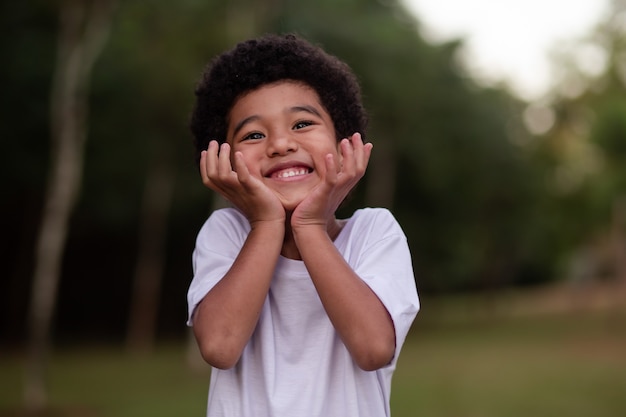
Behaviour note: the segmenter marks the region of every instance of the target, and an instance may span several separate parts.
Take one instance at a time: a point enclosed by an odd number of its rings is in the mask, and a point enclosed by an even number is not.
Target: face
[[[306,85],[293,82],[281,82],[260,87],[237,100],[231,110],[229,120],[227,138],[233,153],[238,151],[242,152],[246,164],[252,175],[260,179],[278,196],[286,210],[293,210],[325,176],[325,156],[332,153],[339,168],[341,161],[333,123],[330,116],[321,104],[317,93]]]

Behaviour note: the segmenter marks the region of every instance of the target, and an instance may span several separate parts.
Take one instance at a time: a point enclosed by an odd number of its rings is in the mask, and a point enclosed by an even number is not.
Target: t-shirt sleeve
[[[211,289],[229,270],[237,256],[249,231],[249,225],[243,216],[234,209],[224,209],[213,212],[202,227],[196,239],[196,244],[192,256],[193,278],[187,293],[188,309],[187,326],[193,326],[193,314],[197,306]]]
[[[364,244],[355,271],[372,289],[386,308],[392,319],[395,328],[396,340],[396,349],[394,357],[390,365],[394,365],[398,357],[401,348],[420,307],[410,253],[406,237],[400,226],[390,212],[386,210],[378,210],[371,223],[363,231],[364,235]]]

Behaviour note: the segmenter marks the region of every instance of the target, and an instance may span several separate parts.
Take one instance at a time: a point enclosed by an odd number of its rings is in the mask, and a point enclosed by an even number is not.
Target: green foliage
[[[134,263],[142,194],[150,171],[159,166],[177,180],[168,227],[168,255],[164,285],[168,295],[162,300],[164,328],[180,332],[185,310],[185,292],[191,275],[190,256],[195,236],[211,205],[212,196],[199,182],[186,121],[193,106],[195,83],[211,57],[241,40],[266,32],[297,32],[351,64],[360,80],[371,119],[369,134],[377,152],[388,148],[393,198],[387,203],[404,227],[413,253],[418,285],[422,291],[453,291],[535,283],[553,279],[565,251],[584,234],[591,209],[602,211],[601,205],[590,203],[582,190],[567,197],[576,207],[561,215],[565,200],[555,200],[550,180],[560,159],[549,149],[518,145],[527,135],[520,116],[524,105],[503,90],[478,87],[459,67],[457,56],[462,40],[436,45],[427,44],[419,34],[419,26],[398,1],[354,0],[308,2],[292,0],[272,1],[127,0],[119,3],[110,39],[95,67],[91,88],[90,122],[82,196],[74,220],[65,261],[59,323],[69,323],[67,332],[91,322],[109,327],[111,308],[122,328]],[[16,196],[3,206],[3,225],[14,244],[7,245],[3,253],[9,266],[4,294],[20,294],[14,299],[24,299],[29,281],[32,247],[48,167],[48,92],[55,56],[56,10],[53,2],[36,1],[3,3],[0,19],[11,35],[1,38],[0,47],[8,63],[0,68],[4,83],[2,104],[6,162],[1,164],[4,195]],[[369,203],[366,188],[373,184],[373,169],[341,213]],[[612,127],[620,117],[607,115],[606,127],[595,131],[602,137],[619,137]],[[79,299],[93,299],[96,307],[75,318]],[[16,303],[8,306],[14,316],[23,317],[22,307]],[[597,190],[590,181],[583,190]],[[103,289],[92,282],[108,283]]]
[[[595,77],[584,76],[573,59],[563,55],[556,64],[567,70],[565,79],[577,80],[577,94],[567,93],[568,82],[557,85],[550,104],[556,116],[554,126],[541,139],[535,154],[542,167],[546,181],[550,185],[545,189],[543,206],[546,219],[555,231],[550,235],[555,260],[580,259],[580,252],[592,253],[587,262],[591,267],[592,280],[599,277],[620,278],[613,273],[621,262],[617,245],[624,239],[620,224],[624,213],[620,213],[620,203],[626,191],[626,172],[624,163],[626,156],[626,78],[624,78],[622,58],[626,52],[624,41],[623,22],[626,10],[621,2],[613,2],[612,9],[595,29],[579,41],[581,45],[599,47],[607,58],[603,72]]]
[[[616,168],[626,171],[623,164],[626,160],[626,97],[612,98],[597,108],[597,117],[590,136],[591,140],[597,144],[602,150],[606,157],[607,162]]]

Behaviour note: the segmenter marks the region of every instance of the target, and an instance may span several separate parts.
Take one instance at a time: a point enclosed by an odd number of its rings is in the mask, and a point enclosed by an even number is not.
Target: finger
[[[357,147],[362,147],[364,143],[361,135],[359,132],[355,132],[350,138],[350,140],[356,150]]]
[[[217,173],[220,179],[224,181],[231,177],[232,171],[233,171],[230,159],[230,146],[228,143],[224,143],[220,146],[217,162]]]
[[[325,157],[326,179],[326,183],[332,185],[336,184],[338,175],[334,155],[329,153]]]
[[[341,172],[349,175],[353,175],[355,171],[356,167],[355,162],[355,156],[353,146],[350,140],[347,139],[343,139],[340,144],[341,152],[343,159],[343,164]]]
[[[208,181],[207,169],[206,165],[207,155],[207,151],[205,150],[206,151],[202,151],[200,156],[199,167],[202,181],[205,183]]]
[[[216,140],[210,141],[207,149],[204,153],[204,162],[201,167],[201,169],[204,169],[205,174],[205,178],[208,180],[215,177],[217,173],[217,154],[219,146]]]
[[[356,169],[359,172],[364,172],[365,169],[368,163],[372,145],[364,144],[362,138],[361,134],[357,132],[351,138],[352,145],[354,150]]]
[[[366,168],[368,164],[371,157],[371,155],[373,148],[373,144],[371,143],[366,143],[364,146],[364,160],[363,158],[365,165]]]
[[[235,169],[239,182],[245,185],[249,183],[251,176],[247,166],[244,159],[242,152],[237,151],[239,152],[235,152],[233,159],[234,159],[234,165]]]

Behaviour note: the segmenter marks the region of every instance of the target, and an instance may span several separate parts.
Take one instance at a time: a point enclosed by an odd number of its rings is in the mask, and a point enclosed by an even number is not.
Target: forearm
[[[236,363],[255,328],[268,291],[284,237],[284,223],[275,222],[270,224],[260,225],[251,230],[239,254],[226,274],[206,295],[196,309],[193,320],[193,329],[203,357],[209,364],[218,368],[230,368]]]
[[[386,365],[392,359],[395,349],[395,333],[393,323],[385,307],[368,285],[356,274],[341,255],[324,229],[319,227],[307,227],[293,232],[302,257],[330,320],[358,366],[366,370],[374,370]]]

